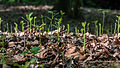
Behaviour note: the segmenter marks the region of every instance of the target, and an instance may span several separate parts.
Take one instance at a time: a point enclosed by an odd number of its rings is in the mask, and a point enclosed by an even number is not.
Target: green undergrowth
[[[85,40],[86,40],[85,37],[85,33],[90,31],[91,26],[90,28],[91,23],[89,23],[85,21],[86,22],[81,22],[82,24],[78,26],[81,26],[81,29],[80,29],[77,27],[76,26],[73,32],[70,31],[71,26],[69,25],[71,24],[63,25],[62,26],[63,15],[66,14],[62,11],[58,12],[50,11],[47,12],[52,15],[49,17],[50,16],[45,16],[41,15],[41,18],[40,25],[37,21],[36,23],[37,17],[33,15],[35,13],[31,12],[31,13],[26,15],[26,17],[22,17],[23,20],[22,21],[21,20],[19,24],[15,22],[14,21],[14,25],[8,23],[6,24],[7,28],[6,26],[7,29],[3,28],[2,22],[4,21],[0,18],[0,29],[2,32],[6,32],[11,33],[9,32],[13,33],[17,33],[20,30],[22,31],[20,32],[24,32],[25,30],[29,30],[30,32],[30,37],[32,33],[32,31],[38,31],[39,33],[39,44],[42,45],[41,38],[41,33],[44,32],[48,32],[53,31],[57,29],[58,31],[57,37],[57,41],[59,42],[61,41],[59,36],[60,36],[59,30],[61,29],[65,30],[67,34],[72,33],[70,34],[74,33],[76,34],[80,32],[84,35],[84,45],[83,50],[86,50],[85,49],[85,43],[86,45]],[[110,32],[112,34],[119,33],[119,27],[120,29],[119,23],[120,25],[119,21],[120,23],[120,16],[116,16],[117,18],[116,23],[114,23],[114,27],[109,28],[109,26],[106,30],[104,27],[105,27],[104,19],[105,21],[105,12],[108,12],[106,11],[101,10],[103,14],[102,23],[98,22],[97,20],[93,22],[95,23],[91,25],[95,25],[92,28],[94,27],[95,32],[93,33],[97,36],[99,36],[105,33],[106,31],[109,35]],[[4,46],[9,42],[4,40],[6,40],[6,36],[2,35],[1,34],[2,44],[3,47],[1,49],[3,53],[1,56],[0,54],[1,58],[1,62],[3,66],[5,63],[4,58],[5,58],[4,54],[5,56],[4,51]],[[35,58],[34,58],[29,61],[24,64],[26,65],[20,65],[16,63],[10,63],[10,65],[17,66],[20,68],[27,68],[30,64],[31,63],[35,62]],[[27,53],[32,52],[30,53],[35,54],[39,52],[37,51],[41,49],[38,47],[34,47],[30,50],[23,51],[24,55]],[[64,68],[64,51],[62,54],[62,58],[63,68]],[[18,25],[19,26],[21,26],[21,29],[19,29]],[[44,65],[42,65],[41,68],[44,68]],[[52,36],[53,35],[49,36],[52,37]],[[84,51],[84,55],[85,53],[85,51]]]

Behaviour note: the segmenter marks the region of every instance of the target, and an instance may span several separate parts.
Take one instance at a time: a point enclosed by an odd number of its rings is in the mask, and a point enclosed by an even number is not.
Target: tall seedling
[[[117,29],[119,34],[119,28],[120,20],[120,16],[117,16],[118,20],[117,19],[118,24],[118,28]]]
[[[13,23],[15,24],[15,33],[17,33],[18,28],[18,24],[17,23]]]
[[[105,13],[109,11],[107,10],[100,9],[98,10],[102,11],[102,35],[103,33],[104,27],[105,17]]]
[[[63,15],[59,18],[58,23],[58,29],[57,27],[58,31],[58,42],[60,40],[59,37],[60,32],[59,34],[61,26],[60,25],[62,22],[62,17],[64,14],[64,12],[60,11],[60,14]]]
[[[83,52],[85,55],[85,33],[86,31],[85,30],[86,22],[83,22],[82,24],[84,32],[84,41]]]
[[[114,36],[116,32],[116,28],[117,24],[115,22],[114,34]]]
[[[27,24],[30,29],[30,36],[31,34],[32,23],[33,17],[32,18],[33,12],[29,13],[31,14],[26,14],[26,19],[22,17],[22,20],[23,18],[26,22],[27,20]]]
[[[25,25],[24,21],[19,22],[22,24],[22,32],[24,32],[24,25]]]
[[[2,29],[2,25],[1,25],[2,23],[2,19],[0,17],[0,31]]]
[[[95,22],[96,34],[98,37],[98,27],[97,22],[99,21],[95,21]]]

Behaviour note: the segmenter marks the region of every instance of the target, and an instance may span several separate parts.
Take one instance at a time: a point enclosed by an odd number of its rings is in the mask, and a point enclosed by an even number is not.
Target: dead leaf
[[[14,55],[14,59],[18,61],[25,61],[24,55],[20,54],[21,55]]]

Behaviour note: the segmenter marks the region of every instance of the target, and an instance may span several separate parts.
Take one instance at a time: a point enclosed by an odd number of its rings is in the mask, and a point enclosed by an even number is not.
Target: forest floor
[[[82,28],[81,23],[85,21],[90,23],[92,25],[89,31],[91,33],[84,33],[86,34],[80,33],[74,33],[61,29],[54,30],[47,33],[43,31],[40,35],[38,31],[36,31],[32,30],[31,33],[29,29],[27,29],[23,32],[19,31],[14,31],[17,33],[0,32],[0,38],[1,36],[0,43],[0,48],[1,46],[0,54],[1,64],[0,68],[2,68],[2,65],[7,68],[17,68],[15,67],[24,68],[31,67],[31,68],[35,67],[36,68],[59,68],[63,67],[68,68],[119,68],[120,66],[119,62],[120,58],[120,34],[109,35],[107,34],[102,34],[98,36],[97,36],[92,33],[95,33],[95,28],[93,24],[97,19],[101,23],[103,18],[102,12],[97,9],[93,8],[85,8],[81,7],[80,9],[81,17],[76,19],[73,18],[68,16],[63,16],[63,21],[62,25],[65,25],[70,24],[70,31],[74,31],[74,27]],[[26,14],[33,12],[33,16],[36,16],[37,18],[36,22],[41,23],[39,22],[41,19],[41,15],[46,16],[50,16],[50,15],[47,10],[51,10],[54,6],[43,5],[45,6],[24,6],[2,6],[1,4],[0,9],[0,16],[2,19],[2,28],[6,28],[7,30],[7,23],[14,25],[14,22],[18,23],[22,20],[21,17],[25,17]],[[112,26],[114,29],[114,25],[113,25],[116,21],[116,15],[120,15],[120,11],[116,10],[108,10],[110,11],[105,14],[105,29],[103,30],[106,30],[107,26]],[[21,28],[18,25],[19,29]]]

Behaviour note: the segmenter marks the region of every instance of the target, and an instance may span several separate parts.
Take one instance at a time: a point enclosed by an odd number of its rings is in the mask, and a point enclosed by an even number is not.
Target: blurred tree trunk
[[[80,2],[79,0],[57,0],[56,4],[54,5],[54,9],[59,10],[60,11],[61,9],[64,13],[65,11],[65,15],[66,14],[73,17],[78,17],[79,15],[79,10],[80,4],[79,6]]]
[[[79,0],[73,0],[75,1],[75,5],[73,7],[73,12],[74,16],[73,14],[74,17],[79,17],[79,11],[80,5],[78,4],[80,4]]]
[[[70,2],[70,0],[57,0],[57,1],[54,6],[55,9],[64,11],[65,12],[66,12],[70,9],[68,9]]]

